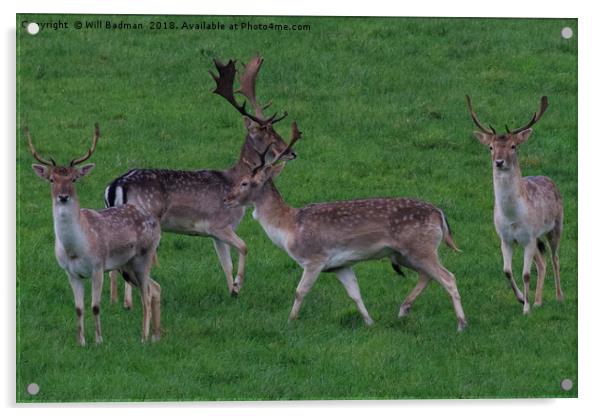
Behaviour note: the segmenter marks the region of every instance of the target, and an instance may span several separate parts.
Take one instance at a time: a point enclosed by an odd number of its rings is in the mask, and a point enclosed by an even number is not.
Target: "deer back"
[[[223,204],[223,199],[232,185],[232,180],[228,172],[213,171],[209,170],[190,171],[159,169],[134,169],[112,182],[107,188],[105,194],[105,204],[110,207],[127,203],[134,205],[158,218],[167,227],[167,231],[171,231],[169,226],[175,222],[186,229],[186,222],[192,227],[195,222],[211,219],[217,223],[233,221],[240,218],[245,211],[241,209],[226,209]]]

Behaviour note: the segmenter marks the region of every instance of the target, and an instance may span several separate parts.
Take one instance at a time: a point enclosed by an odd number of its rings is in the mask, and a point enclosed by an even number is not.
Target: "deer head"
[[[98,123],[96,123],[92,146],[84,155],[76,159],[72,159],[68,166],[60,166],[51,158],[48,160],[42,158],[34,147],[28,128],[25,126],[24,133],[28,140],[29,148],[34,158],[42,164],[33,164],[32,169],[40,178],[51,183],[53,202],[57,204],[67,204],[76,198],[75,183],[78,179],[88,174],[94,168],[95,164],[88,164],[81,167],[76,166],[90,158],[96,147],[97,142],[100,136]]]
[[[475,137],[484,145],[489,146],[493,168],[502,171],[509,171],[518,166],[517,151],[517,147],[528,139],[532,132],[532,126],[539,120],[546,110],[548,106],[548,99],[545,95],[541,98],[539,110],[535,113],[527,124],[519,128],[511,130],[506,124],[506,133],[498,134],[490,124],[487,128],[480,122],[472,107],[472,103],[470,98],[467,94],[467,104],[473,121],[480,131],[474,131]]]
[[[292,122],[292,127],[291,139],[289,143],[283,150],[279,152],[267,163],[267,155],[270,150],[271,146],[259,155],[260,162],[256,165],[250,166],[252,174],[243,176],[234,186],[229,194],[224,199],[225,206],[232,207],[251,204],[257,199],[265,183],[269,180],[278,176],[282,170],[284,166],[282,162],[286,160],[286,155],[290,153],[296,141],[300,139],[302,135],[298,130],[296,122]]]
[[[244,124],[248,134],[243,149],[242,159],[248,165],[260,164],[259,155],[264,154],[269,161],[288,147],[281,137],[275,130],[273,126],[287,116],[286,111],[279,118],[276,113],[268,117],[263,115],[263,111],[270,107],[271,101],[264,105],[259,104],[256,97],[256,78],[263,62],[262,56],[256,55],[244,66],[244,70],[239,80],[240,87],[235,90],[234,84],[237,71],[235,61],[229,60],[227,64],[214,60],[218,75],[210,72],[217,85],[213,92],[221,96],[233,106],[237,111],[243,115]],[[297,157],[295,152],[289,149],[287,153],[282,155],[282,160],[291,160]],[[239,94],[246,98],[241,106],[235,98],[235,93]],[[248,112],[246,108],[247,100],[251,105],[254,111],[253,113]]]

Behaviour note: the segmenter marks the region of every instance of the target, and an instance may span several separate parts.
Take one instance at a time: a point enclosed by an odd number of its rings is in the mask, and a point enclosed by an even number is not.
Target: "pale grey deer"
[[[142,332],[142,340],[146,341],[149,336],[151,319],[153,324],[153,340],[158,340],[161,334],[160,323],[160,299],[161,289],[158,283],[150,278],[150,271],[160,238],[159,222],[152,216],[129,204],[102,210],[82,209],[77,198],[75,182],[92,170],[94,164],[77,167],[93,154],[100,134],[98,124],[96,124],[92,146],[83,157],[71,160],[68,166],[57,165],[53,159],[46,160],[39,155],[34,146],[27,128],[25,130],[31,152],[36,160],[42,164],[32,164],[33,171],[41,178],[51,184],[52,203],[55,237],[55,253],[58,263],[66,271],[74,294],[76,313],[78,320],[78,339],[81,346],[85,345],[84,326],[84,279],[90,278],[92,287],[91,306],[95,321],[95,339],[97,344],[102,343],[100,308],[104,271],[119,269],[131,283],[140,288],[143,309]]]
[[[492,126],[486,127],[479,120],[472,107],[471,98],[467,96],[468,107],[473,121],[480,131],[474,131],[475,137],[490,150],[493,173],[493,184],[495,200],[494,207],[494,222],[496,231],[501,241],[501,248],[503,259],[503,270],[508,279],[516,298],[523,304],[523,313],[529,313],[529,286],[532,263],[534,259],[538,273],[534,306],[541,306],[546,268],[544,253],[545,245],[541,239],[547,238],[550,248],[556,288],[556,299],[561,302],[564,298],[560,282],[558,249],[563,228],[563,205],[559,190],[551,179],[545,176],[522,176],[518,160],[518,147],[530,137],[533,131],[531,127],[541,118],[548,106],[548,100],[545,96],[541,98],[540,107],[527,124],[517,129],[511,129],[506,126],[506,133],[498,134]],[[512,274],[512,261],[513,247],[517,243],[524,247],[523,267],[522,272],[524,294],[518,288]]]

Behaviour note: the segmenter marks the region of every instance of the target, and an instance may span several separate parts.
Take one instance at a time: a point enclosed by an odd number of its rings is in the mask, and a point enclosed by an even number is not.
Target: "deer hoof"
[[[457,332],[462,332],[468,325],[467,321],[463,319],[461,320],[459,320],[458,323]]]
[[[523,309],[523,313],[524,315],[528,315],[530,312],[530,307],[528,303],[525,303]]]
[[[151,342],[156,342],[160,341],[161,337],[161,335],[159,334],[153,334],[151,337]]]
[[[516,298],[519,303],[524,305],[524,303],[525,303],[523,294],[521,292],[517,292],[516,294],[515,292]]]
[[[408,305],[402,305],[400,308],[400,310],[398,316],[400,318],[402,318],[408,315],[410,311],[410,306]]]
[[[374,325],[374,320],[373,322],[372,318],[369,317],[364,319],[365,324],[369,327]]]
[[[231,290],[230,288],[230,296],[234,297],[232,298],[237,298],[240,292],[240,289],[236,283],[235,282],[234,287],[233,285]]]
[[[558,302],[564,302],[565,298],[563,293],[561,292],[559,293],[557,293],[556,298]]]
[[[533,305],[535,307],[541,307],[542,305],[542,301],[535,301]]]

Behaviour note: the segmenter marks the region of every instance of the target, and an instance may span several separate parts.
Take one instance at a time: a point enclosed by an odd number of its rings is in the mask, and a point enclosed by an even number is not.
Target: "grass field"
[[[301,270],[287,255],[272,244],[248,212],[237,232],[249,245],[246,283],[239,299],[231,299],[210,239],[163,234],[160,252],[161,267],[152,272],[162,288],[164,338],[157,344],[140,344],[141,311],[136,291],[133,312],[109,303],[107,278],[102,311],[104,345],[94,347],[92,313],[86,309],[87,348],[78,347],[72,293],[65,274],[56,263],[49,186],[34,175],[23,135],[17,130],[17,402],[221,400],[577,397],[577,40],[560,38],[560,29],[570,25],[577,34],[577,20],[295,18],[275,17],[253,18],[114,16],[109,20],[145,24],[142,30],[76,30],[73,23],[98,17],[19,15],[17,21],[68,21],[69,30],[44,30],[36,36],[17,30],[18,126],[28,125],[39,151],[65,163],[89,147],[95,120],[101,124],[102,137],[92,161],[98,166],[77,188],[82,207],[101,208],[105,184],[133,167],[222,169],[234,164],[245,135],[240,116],[222,99],[212,94],[211,58],[247,60],[258,50],[266,57],[257,89],[261,101],[273,98],[273,108],[291,114],[278,128],[284,138],[289,136],[289,121],[296,119],[305,138],[297,145],[298,160],[289,163],[276,184],[290,205],[374,196],[404,196],[424,199],[444,209],[462,254],[441,246],[442,263],[455,274],[470,327],[458,335],[451,302],[440,286],[433,283],[417,301],[408,318],[397,320],[399,305],[416,283],[416,273],[400,279],[386,261],[363,263],[355,268],[366,305],[377,324],[365,328],[355,307],[333,275],[324,273],[306,299],[298,322],[286,323]],[[480,119],[497,127],[523,125],[537,108],[539,97],[548,94],[551,106],[519,154],[523,175],[548,174],[559,187],[565,203],[565,229],[560,251],[561,276],[566,302],[557,304],[549,266],[542,307],[524,317],[502,273],[502,259],[492,221],[493,197],[489,151],[476,141],[463,96],[471,93]],[[151,21],[197,22],[214,20],[227,24],[245,22],[311,24],[311,31],[187,31],[147,29]],[[41,386],[38,396],[28,396],[26,386],[34,382]],[[516,250],[514,271],[519,277],[523,250]],[[576,383],[570,392],[559,389],[564,377]]]

